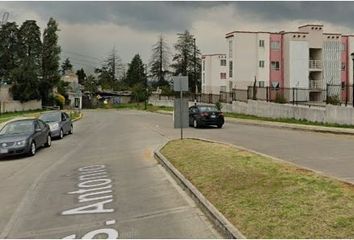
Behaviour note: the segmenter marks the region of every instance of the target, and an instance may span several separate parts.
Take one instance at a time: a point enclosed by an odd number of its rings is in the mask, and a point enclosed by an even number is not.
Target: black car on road
[[[36,154],[37,149],[42,146],[51,147],[51,138],[49,126],[41,120],[37,119],[23,119],[21,120],[16,120],[6,123],[3,127],[0,132],[0,157],[11,155],[28,154],[32,156]]]
[[[215,125],[219,128],[223,128],[222,127],[224,123],[224,114],[220,111],[214,106],[210,105],[197,105],[189,108],[189,125],[194,127],[197,128],[202,126],[206,126]]]
[[[71,120],[68,114],[64,112],[60,111],[50,111],[52,112],[47,112],[42,114],[39,118],[48,124],[50,128],[51,134],[51,136],[57,138],[61,139],[63,138],[65,134],[72,134],[73,132],[73,125]]]

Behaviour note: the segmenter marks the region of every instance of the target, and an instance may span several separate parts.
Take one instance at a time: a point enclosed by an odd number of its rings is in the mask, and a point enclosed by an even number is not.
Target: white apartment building
[[[258,86],[263,87],[308,89],[308,91],[302,91],[303,96],[299,96],[304,100],[315,101],[319,101],[323,100],[321,94],[326,87],[326,84],[333,84],[344,85],[353,83],[353,64],[350,55],[354,50],[354,36],[337,33],[324,33],[324,25],[316,24],[309,24],[298,27],[297,31],[266,32],[234,31],[226,34],[226,42],[228,47],[227,58],[227,76],[230,83],[225,85],[240,89],[246,89],[254,84],[255,79]],[[205,72],[207,78],[213,74],[215,75],[213,65],[210,70],[207,64]],[[205,88],[207,91],[212,85],[208,86],[209,81],[206,81]]]
[[[227,65],[227,61],[226,54],[210,54],[208,55],[202,55],[202,77],[201,75],[202,83],[202,93],[207,93],[218,94],[222,91],[232,91],[232,83],[228,80],[227,73],[228,68]]]

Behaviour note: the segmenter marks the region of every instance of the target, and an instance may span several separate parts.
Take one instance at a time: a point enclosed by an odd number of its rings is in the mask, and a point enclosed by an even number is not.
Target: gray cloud
[[[353,16],[354,10],[354,2],[325,2],[319,1],[317,2],[241,2],[233,3],[234,7],[238,8],[241,12],[250,13],[261,18],[265,19],[269,22],[300,20],[316,20],[329,22],[333,24],[342,25],[353,29],[354,20]]]

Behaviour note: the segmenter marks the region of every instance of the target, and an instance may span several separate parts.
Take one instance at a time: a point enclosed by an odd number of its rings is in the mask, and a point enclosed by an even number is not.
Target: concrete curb
[[[163,146],[154,151],[154,156],[158,161],[172,176],[177,182],[192,198],[201,209],[211,221],[217,229],[225,238],[234,239],[245,239],[246,237],[235,227],[205,198],[202,193],[199,192],[196,187],[179,172],[160,152]]]
[[[330,127],[326,127],[311,125],[305,125],[293,124],[278,122],[267,121],[257,120],[251,120],[241,119],[237,118],[225,117],[225,120],[229,123],[236,123],[246,125],[256,126],[267,127],[284,129],[288,129],[300,131],[315,132],[324,133],[328,133],[342,135],[354,135],[354,129],[338,128]],[[167,115],[172,115],[172,113],[165,111],[156,111],[156,113]]]
[[[72,122],[75,122],[81,119],[82,119],[83,115],[83,113],[80,113],[80,116],[74,119],[72,119]]]

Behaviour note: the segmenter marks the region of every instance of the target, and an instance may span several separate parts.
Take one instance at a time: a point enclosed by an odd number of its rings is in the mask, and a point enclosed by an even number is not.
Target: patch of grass
[[[30,111],[12,112],[4,113],[0,114],[0,122],[4,122],[12,119],[18,117],[35,117],[39,116],[40,113],[44,111],[45,110],[32,110]]]
[[[354,126],[352,125],[348,125],[334,124],[328,123],[314,122],[306,120],[299,120],[292,118],[291,119],[287,118],[276,118],[276,119],[265,117],[259,117],[251,115],[242,114],[236,113],[231,113],[227,112],[229,113],[224,113],[225,117],[229,117],[234,118],[243,119],[258,120],[275,122],[290,123],[295,124],[310,125],[328,127],[348,128],[354,128]]]
[[[128,109],[141,110],[145,110],[145,106],[144,102],[140,103],[134,103],[120,104],[112,105],[112,108],[119,109]],[[151,104],[147,104],[147,108],[146,111],[155,112],[160,110],[169,111],[173,111],[173,107],[159,106],[155,106]]]
[[[231,146],[190,139],[170,141],[161,151],[178,170],[198,188],[211,203],[248,238],[354,238],[354,186],[316,174],[308,170],[300,169],[288,164],[276,162],[272,160],[243,150],[239,150]]]

